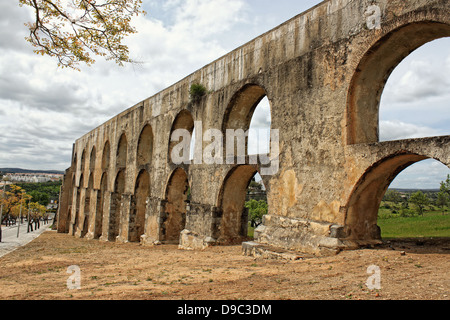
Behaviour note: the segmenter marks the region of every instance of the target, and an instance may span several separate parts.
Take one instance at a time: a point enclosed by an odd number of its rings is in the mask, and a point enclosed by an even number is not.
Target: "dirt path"
[[[136,244],[123,244],[105,243],[94,240],[77,239],[71,236],[52,232],[46,232],[40,237],[0,259],[0,299],[126,299],[165,299],[207,300],[222,299],[268,300],[341,299],[417,299],[450,300],[450,239],[430,245],[413,242],[409,243],[393,243],[391,247],[342,252],[336,256],[311,258],[297,261],[281,261],[257,259],[241,255],[241,246],[215,247],[202,251],[182,251],[173,246],[142,247]],[[71,290],[67,289],[67,268],[72,265],[78,265],[81,271],[81,290]],[[369,290],[366,285],[368,277],[367,268],[373,264],[380,268],[381,290]]]

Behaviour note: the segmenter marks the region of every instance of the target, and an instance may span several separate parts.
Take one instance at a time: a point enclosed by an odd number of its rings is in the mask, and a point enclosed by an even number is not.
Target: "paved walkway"
[[[51,230],[51,223],[46,224],[44,225],[41,221],[41,225],[39,229],[32,232],[27,233],[27,225],[28,224],[24,223],[20,225],[19,233],[19,237],[17,237],[17,225],[8,227],[2,227],[2,242],[0,242],[0,258],[7,254],[24,245],[25,245],[41,235],[44,231]]]

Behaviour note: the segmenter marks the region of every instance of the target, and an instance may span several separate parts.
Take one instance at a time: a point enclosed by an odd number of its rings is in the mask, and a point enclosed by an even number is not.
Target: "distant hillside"
[[[438,192],[441,190],[439,189],[407,189],[397,188],[393,188],[390,190],[395,190],[399,192],[408,193],[413,193],[418,191],[427,192]]]
[[[54,174],[64,174],[64,172],[63,171],[53,170],[33,170],[17,168],[0,168],[0,172],[7,173],[40,173],[45,174],[43,173]]]

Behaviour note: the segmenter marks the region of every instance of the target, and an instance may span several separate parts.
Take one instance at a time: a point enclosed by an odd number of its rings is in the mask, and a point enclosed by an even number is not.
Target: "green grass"
[[[382,238],[400,238],[423,237],[450,237],[450,214],[442,215],[441,212],[432,211],[424,213],[424,216],[404,217],[378,218],[378,224],[381,229],[382,234]]]

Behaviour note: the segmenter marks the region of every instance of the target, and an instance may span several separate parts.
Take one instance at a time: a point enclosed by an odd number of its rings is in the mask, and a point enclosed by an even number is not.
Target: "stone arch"
[[[140,167],[146,165],[150,165],[152,161],[153,151],[153,131],[151,126],[147,124],[143,128],[139,137],[137,149],[137,166]]]
[[[81,172],[84,172],[85,167],[86,155],[86,149],[83,149],[81,156],[80,164],[80,168]]]
[[[268,98],[270,105],[270,100],[267,96],[266,90],[262,86],[255,84],[246,84],[232,97],[226,109],[224,114],[222,128],[223,136],[226,137],[227,129],[248,131],[250,127],[251,121],[255,110],[259,103],[266,97]],[[248,136],[245,139],[245,154],[248,154]],[[237,147],[235,144],[235,150],[234,155],[237,155]]]
[[[119,137],[119,142],[117,146],[116,161],[116,167],[120,169],[125,168],[127,165],[127,151],[128,145],[127,138],[125,133],[124,133]]]
[[[113,191],[111,195],[111,202],[109,216],[108,241],[115,241],[119,234],[121,219],[121,208],[122,198],[125,188],[125,171],[120,169],[116,176],[114,183],[114,187]]]
[[[80,219],[80,214],[81,194],[81,190],[84,186],[84,177],[82,172],[79,179],[79,185],[77,189],[76,187],[77,193],[76,191],[76,196],[75,213],[74,211],[75,216],[72,233],[74,236],[78,228],[78,223]]]
[[[174,162],[172,158],[172,152],[174,147],[181,142],[181,139],[177,141],[172,141],[173,133],[177,130],[186,130],[189,134],[191,138],[194,130],[194,120],[191,112],[185,109],[180,112],[176,117],[173,122],[170,132],[169,143],[168,154],[168,158],[171,163]],[[183,155],[185,154],[179,156],[189,161],[189,155]],[[189,141],[189,146],[190,145],[191,141]]]
[[[90,162],[89,169],[92,173],[95,169],[96,159],[96,148],[97,147],[93,146],[90,154]]]
[[[70,228],[70,224],[72,220],[74,214],[76,214],[76,202],[74,205],[73,201],[74,199],[72,195],[69,199],[69,203],[67,215],[67,219],[64,226],[64,232],[69,233]],[[72,173],[72,179],[71,177],[72,183],[72,187],[71,191],[75,190],[76,186],[76,178],[75,174]]]
[[[77,153],[75,153],[72,160],[72,167],[75,172],[77,168],[77,159],[78,161],[77,156],[78,156]]]
[[[415,163],[432,158],[429,156],[407,151],[401,151],[383,158],[367,169],[357,183],[353,190],[345,207],[344,228],[344,234],[339,237],[350,240],[363,241],[381,240],[381,233],[377,224],[378,210],[383,197],[389,186],[399,173]]]
[[[105,142],[102,154],[102,171],[104,172],[108,170],[110,166],[110,158],[111,160],[110,151],[110,142],[108,141]]]
[[[258,171],[256,167],[251,165],[240,165],[231,169],[225,178],[219,194],[218,205],[220,217],[216,223],[213,238],[217,239],[217,243],[233,244],[242,242],[247,237],[248,223],[248,211],[245,207],[246,191],[252,179]]]
[[[146,170],[141,170],[136,180],[135,189],[134,195],[132,199],[132,206],[130,212],[129,223],[128,242],[140,242],[140,238],[145,232],[145,225],[146,211],[149,198],[150,194],[150,176]]]
[[[102,236],[102,232],[104,207],[105,193],[106,193],[108,189],[107,184],[108,186],[108,175],[106,171],[102,176],[100,185],[100,189],[97,195],[96,213],[95,222],[94,235],[94,239],[98,239]]]
[[[170,176],[166,189],[165,198],[165,209],[161,221],[161,241],[165,243],[179,243],[181,231],[185,229],[187,209],[187,203],[190,199],[189,198],[190,189],[188,176],[185,170],[181,168],[176,168]]]
[[[411,22],[398,27],[384,35],[374,44],[369,48],[360,60],[350,84],[347,99],[347,125],[346,136],[347,144],[370,143],[379,141],[379,106],[382,92],[390,75],[397,65],[414,50],[427,43],[437,39],[450,36],[450,24],[441,22],[431,21],[423,21],[421,22]]]
[[[91,200],[91,195],[94,185],[94,173],[91,173],[89,177],[87,189],[86,187],[85,191],[84,212],[83,222],[83,226],[81,232],[81,237],[83,237],[88,233],[89,225],[90,210]]]

